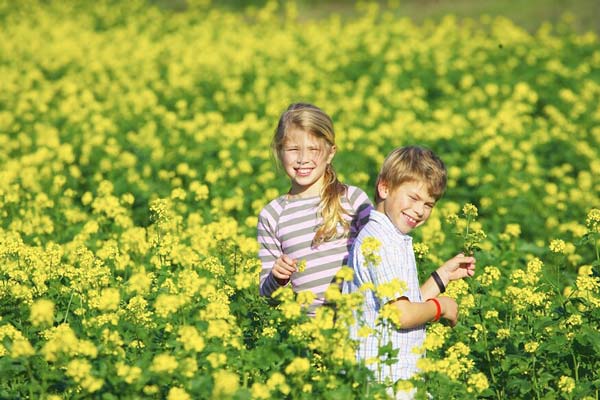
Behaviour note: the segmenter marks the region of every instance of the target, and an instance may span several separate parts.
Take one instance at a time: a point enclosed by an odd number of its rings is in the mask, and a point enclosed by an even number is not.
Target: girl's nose
[[[307,156],[308,152],[306,150],[302,149],[300,149],[298,153],[298,157],[297,162],[299,164],[303,164],[309,161],[307,158]]]

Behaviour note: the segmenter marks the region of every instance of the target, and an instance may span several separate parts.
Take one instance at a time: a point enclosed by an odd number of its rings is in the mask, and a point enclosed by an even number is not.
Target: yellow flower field
[[[419,25],[362,1],[355,18],[300,19],[295,4],[273,2],[235,12],[188,0],[185,10],[166,10],[146,1],[50,2],[0,0],[0,375],[0,398],[87,399],[155,399],[384,398],[389,391],[417,388],[418,397],[522,399],[539,398],[598,399],[600,387],[600,43],[595,33],[577,34],[567,23],[545,24],[532,34],[503,17],[461,21],[451,16]],[[415,233],[418,266],[425,277],[438,262],[463,250],[476,253],[478,267],[475,277],[447,288],[462,308],[458,327],[430,325],[420,379],[388,385],[372,383],[368,368],[356,363],[346,328],[361,296],[344,296],[333,285],[327,297],[338,306],[321,310],[311,319],[301,311],[313,299],[281,289],[272,300],[259,297],[256,225],[258,210],[288,187],[284,173],[276,168],[269,146],[279,113],[296,100],[317,104],[334,118],[338,150],[334,163],[343,182],[362,187],[372,197],[377,170],[390,149],[405,144],[424,144],[440,155],[449,168],[449,188],[426,225]],[[376,242],[365,249],[374,263],[378,262]],[[352,278],[344,268],[338,281]]]

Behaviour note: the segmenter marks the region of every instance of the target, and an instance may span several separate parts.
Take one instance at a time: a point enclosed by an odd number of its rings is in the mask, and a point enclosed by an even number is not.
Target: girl
[[[317,307],[325,304],[324,294],[342,265],[346,265],[349,249],[360,228],[367,222],[372,205],[367,195],[359,188],[342,184],[338,179],[331,163],[336,152],[333,124],[331,118],[315,105],[302,103],[291,104],[281,116],[272,143],[273,150],[290,180],[291,186],[287,193],[273,200],[263,208],[258,217],[258,230],[259,254],[262,264],[259,287],[261,295],[270,297],[275,290],[282,286],[291,285],[295,292],[312,291],[317,297],[306,312],[313,317]]]

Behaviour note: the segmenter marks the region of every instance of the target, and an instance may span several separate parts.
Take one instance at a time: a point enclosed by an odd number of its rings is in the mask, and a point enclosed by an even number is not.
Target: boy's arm
[[[428,301],[420,303],[416,303],[410,302],[406,297],[402,297],[392,302],[399,312],[400,326],[403,329],[409,329],[434,321],[438,311],[437,306],[434,301]],[[437,299],[441,308],[441,317],[447,319],[452,327],[456,325],[458,318],[458,305],[454,299],[447,297],[438,297]]]
[[[467,277],[473,276],[475,271],[475,258],[471,256],[464,256],[463,254],[459,254],[447,261],[435,271],[440,279],[440,284],[437,283],[433,276],[430,276],[421,286],[421,296],[426,299],[437,297],[442,292],[440,285],[445,289],[448,285],[450,281],[460,279]]]

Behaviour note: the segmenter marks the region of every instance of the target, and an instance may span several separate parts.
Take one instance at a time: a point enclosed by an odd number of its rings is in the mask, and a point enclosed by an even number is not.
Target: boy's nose
[[[417,203],[416,205],[415,203],[414,209],[418,217],[422,217],[424,214],[424,205],[422,204]]]

